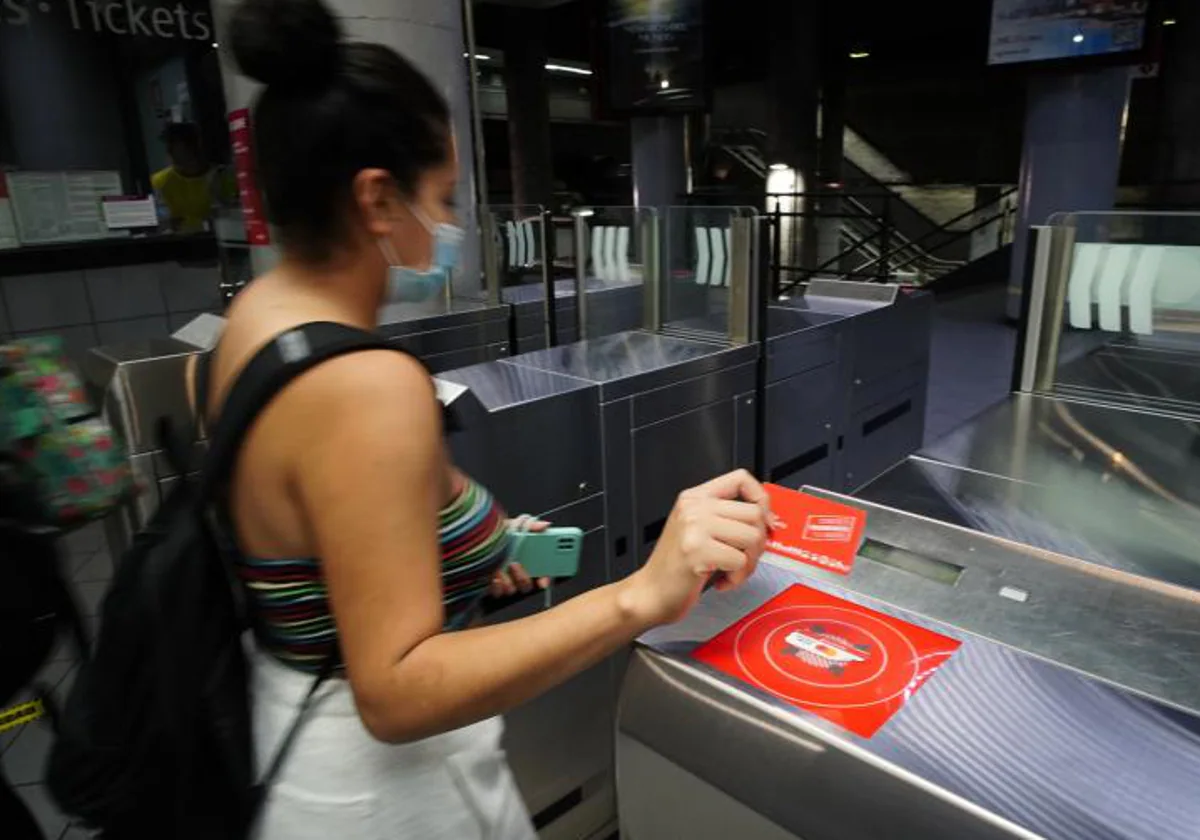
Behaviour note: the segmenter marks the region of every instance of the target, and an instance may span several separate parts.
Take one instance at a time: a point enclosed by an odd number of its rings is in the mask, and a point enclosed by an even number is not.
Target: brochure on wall
[[[17,233],[16,225],[8,190],[6,176],[0,172],[0,249],[6,249],[19,247],[20,243]]]
[[[957,651],[961,642],[911,623],[802,585],[793,585],[695,650],[695,659],[790,704],[810,712],[862,737],[870,738],[894,716],[916,692]]]
[[[115,171],[81,171],[77,172],[10,172],[7,180],[20,242],[25,245],[69,242],[128,235],[128,231],[110,231],[105,222],[102,205],[103,198],[122,194],[120,174]]]
[[[102,210],[106,226],[110,230],[125,230],[155,228],[159,225],[156,204],[153,196],[142,197],[138,196],[107,196],[102,199]]]

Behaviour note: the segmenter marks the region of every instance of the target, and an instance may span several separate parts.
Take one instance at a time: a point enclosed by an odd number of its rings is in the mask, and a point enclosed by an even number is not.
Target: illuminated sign
[[[655,111],[700,109],[704,104],[703,0],[610,0],[607,19],[609,93],[613,108],[625,111]]]
[[[0,25],[19,27],[34,25],[39,17],[53,16],[56,12],[65,13],[74,31],[122,36],[201,41],[211,41],[213,36],[212,20],[209,12],[193,10],[181,2],[173,6],[149,4],[136,0],[25,0],[0,0]]]
[[[1148,0],[993,0],[992,22],[988,62],[994,65],[1137,52],[1145,46]]]

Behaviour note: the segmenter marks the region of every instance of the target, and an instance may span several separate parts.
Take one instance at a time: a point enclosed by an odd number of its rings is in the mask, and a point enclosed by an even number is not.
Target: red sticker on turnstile
[[[960,646],[958,641],[910,623],[804,586],[794,585],[697,649],[692,656],[708,665],[865,738],[871,738]]]
[[[770,531],[767,546],[768,550],[781,556],[843,575],[850,573],[862,541],[866,520],[866,513],[856,508],[776,485],[766,485],[772,511],[782,524]]]

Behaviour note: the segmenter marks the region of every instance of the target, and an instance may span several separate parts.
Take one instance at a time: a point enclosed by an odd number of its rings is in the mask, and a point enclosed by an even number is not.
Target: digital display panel
[[[610,105],[616,110],[626,112],[651,112],[696,110],[704,108],[704,44],[702,0],[609,0],[606,20],[607,52],[607,70]]]
[[[1145,48],[1149,0],[993,0],[988,63],[997,65],[1135,53]]]

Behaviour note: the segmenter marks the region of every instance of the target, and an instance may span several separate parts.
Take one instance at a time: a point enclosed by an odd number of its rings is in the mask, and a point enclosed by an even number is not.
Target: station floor
[[[1003,320],[1004,288],[990,288],[938,301],[932,343],[930,386],[926,426],[926,443],[932,442],[1003,398],[1009,391],[1017,331]],[[0,760],[6,777],[34,813],[47,840],[83,840],[90,835],[58,812],[41,781],[52,736],[47,726],[36,723],[0,735]],[[90,629],[94,631],[102,601],[112,577],[113,565],[101,528],[94,525],[65,539],[63,561]],[[36,681],[51,689],[62,702],[71,686],[76,665],[73,650],[61,640]]]

